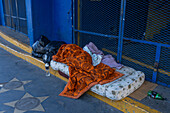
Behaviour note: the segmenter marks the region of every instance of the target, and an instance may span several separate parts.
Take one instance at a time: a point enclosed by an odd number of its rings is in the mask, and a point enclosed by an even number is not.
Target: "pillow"
[[[86,45],[83,49],[85,51],[89,53],[92,58],[92,62],[93,66],[96,66],[101,63],[102,57],[103,59],[103,55],[92,54],[92,53]]]

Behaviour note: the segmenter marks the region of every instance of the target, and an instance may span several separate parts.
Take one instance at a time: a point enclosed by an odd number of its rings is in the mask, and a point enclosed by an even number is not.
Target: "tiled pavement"
[[[99,100],[87,94],[85,94],[78,99],[72,99],[64,97],[58,96],[58,95],[63,89],[66,83],[66,82],[63,81],[59,79],[54,76],[48,77],[45,76],[45,71],[44,71],[37,67],[7,52],[1,48],[0,49],[0,103],[0,113],[39,113],[43,112],[48,113],[120,113],[122,112],[118,110]]]

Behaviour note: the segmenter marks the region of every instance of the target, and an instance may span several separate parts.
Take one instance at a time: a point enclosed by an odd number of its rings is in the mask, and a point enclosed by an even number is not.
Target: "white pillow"
[[[96,66],[101,63],[101,61],[103,57],[103,55],[92,54],[92,53],[87,46],[84,46],[83,50],[89,53],[92,58],[92,62],[93,66]]]

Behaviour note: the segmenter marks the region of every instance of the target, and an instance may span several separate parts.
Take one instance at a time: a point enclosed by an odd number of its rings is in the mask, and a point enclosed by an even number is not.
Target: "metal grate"
[[[134,42],[125,40],[124,39],[123,44],[122,59],[125,59],[123,60],[122,61],[123,64],[131,67],[137,70],[144,71],[146,75],[149,79],[151,79],[153,74],[153,69],[155,60],[156,50],[156,46],[147,44],[140,43],[138,42]]]
[[[90,42],[92,42],[96,45],[99,50],[102,50],[105,55],[108,54],[114,55],[112,56],[116,59],[117,56],[116,56],[118,45],[118,39],[105,37],[92,35],[88,34],[80,33],[80,47],[83,47]]]
[[[162,73],[163,72],[158,71],[157,79],[157,83],[161,83],[159,84],[166,86],[170,86],[170,76],[167,75]]]
[[[168,85],[170,85],[170,48],[162,47],[161,56],[160,57],[159,68],[158,73],[158,77],[157,81],[159,82],[166,83]]]
[[[147,44],[139,43],[140,42],[135,42],[124,40],[123,44],[123,48],[122,55],[126,56],[132,59],[134,59],[138,61],[146,64],[147,65],[153,66],[155,61],[156,50],[156,46]]]
[[[159,68],[167,71],[170,72],[170,48],[166,47],[162,47],[161,50],[161,54],[160,59],[161,59],[159,64]]]
[[[123,57],[122,63],[126,65],[130,66],[136,69],[142,70],[146,75],[146,79],[148,80],[152,80],[153,71],[154,67],[155,57],[159,55],[159,51],[156,56],[156,44],[152,45],[150,42],[142,43],[143,40],[148,41],[156,42],[166,44],[170,44],[169,31],[170,24],[170,20],[168,14],[168,0],[160,1],[143,1],[127,0],[126,6],[125,17],[124,34],[123,36],[129,40],[124,40],[123,44],[122,59]],[[167,69],[170,69],[170,64],[168,56],[170,56],[170,49],[163,47],[162,46],[160,61],[159,68],[160,68],[158,72],[156,82],[162,84],[162,82],[164,86],[166,86],[170,84],[170,77],[168,76],[170,71]],[[134,40],[132,39],[137,39],[138,41]],[[125,55],[125,59],[124,58]]]
[[[168,30],[170,26],[170,20],[168,12],[169,12],[168,3],[170,1],[166,0],[159,0],[161,1],[156,0],[154,1],[150,1],[149,5],[148,14],[147,22],[146,33],[145,39],[151,41],[160,43],[169,44],[170,44],[170,40],[169,36],[168,36],[170,32]]]
[[[141,40],[146,40],[154,42],[162,43],[166,44],[170,44],[170,39],[168,35],[169,35],[170,20],[168,13],[168,0],[154,1],[141,1],[131,0],[127,0],[126,9],[125,26],[124,33],[124,37],[136,39]]]
[[[147,1],[139,0],[127,0],[126,4],[125,19],[124,33],[124,37],[129,38],[137,39],[139,40],[143,40],[144,38],[145,33],[146,29],[147,18],[148,10],[149,3],[148,0]]]
[[[144,72],[145,74],[145,79],[148,81],[152,81],[153,69],[150,69],[145,66],[143,66],[137,63],[131,61],[125,58],[122,58],[122,64],[123,64],[130,67],[135,69],[135,70]]]
[[[76,18],[74,18],[75,22],[75,39],[76,43],[82,47],[89,43],[90,41],[94,43],[98,48],[107,54],[112,54],[116,59],[117,53],[121,56],[122,60],[122,64],[129,66],[137,70],[143,71],[146,76],[146,80],[156,82],[165,86],[170,86],[170,56],[170,42],[169,33],[170,21],[168,13],[168,0],[155,1],[147,0],[148,1],[140,0],[141,1],[133,0],[123,0],[119,1],[114,0],[110,1],[102,0],[76,0],[75,7],[75,11],[74,13]],[[159,61],[160,58],[158,73],[154,72],[156,70],[154,66],[155,62]],[[123,19],[124,13],[125,15],[125,19]],[[123,31],[120,33],[120,37],[119,35],[119,31]],[[119,39],[119,45],[117,44]],[[122,4],[122,9],[120,8]],[[123,45],[122,43],[121,39],[123,41]]]
[[[3,0],[4,12],[5,21],[5,25],[14,29],[15,30],[19,31],[25,34],[27,34],[27,26],[26,11],[26,7],[25,0]]]
[[[106,1],[104,0],[80,0],[79,7],[80,12],[78,14],[78,20],[80,20],[80,22],[78,23],[76,28],[80,30],[88,31],[93,32],[105,34],[109,35],[113,35],[117,36],[119,32],[119,27],[120,11],[121,1],[117,0]]]

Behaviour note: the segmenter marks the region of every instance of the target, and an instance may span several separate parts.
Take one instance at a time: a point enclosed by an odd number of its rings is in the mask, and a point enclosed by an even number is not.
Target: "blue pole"
[[[73,20],[72,33],[73,34],[72,37],[73,35],[72,39],[72,43],[75,44],[75,0],[71,1],[73,2],[72,5],[73,3],[72,8],[73,6],[73,11],[72,16]]]
[[[157,74],[159,61],[160,59],[161,50],[161,46],[159,45],[158,44],[156,51],[155,64],[152,78],[152,82],[156,83]]]
[[[3,5],[2,0],[0,0],[0,6],[1,10],[0,8],[1,12],[0,11],[1,15],[1,21],[3,26],[5,26],[4,13],[3,9]]]
[[[166,44],[154,42],[143,40],[139,40],[130,38],[126,38],[124,37],[125,40],[129,40],[135,42],[143,43],[157,46],[160,45],[161,46],[168,47],[169,49],[170,45],[168,44]]]
[[[30,46],[32,46],[35,40],[34,41],[33,32],[33,28],[32,15],[32,8],[31,4],[32,0],[27,0],[25,1],[26,5],[25,3],[26,7],[26,8],[27,22],[28,36],[30,39]]]
[[[111,35],[107,35],[99,33],[92,32],[80,30],[74,29],[75,32],[84,33],[85,34],[89,34],[93,35],[106,37],[113,38],[117,38],[118,40],[118,36]]]
[[[120,63],[121,63],[122,52],[123,44],[123,37],[124,29],[125,15],[126,4],[126,0],[121,0],[121,10],[120,17],[119,32],[118,47],[117,58],[117,62]]]

